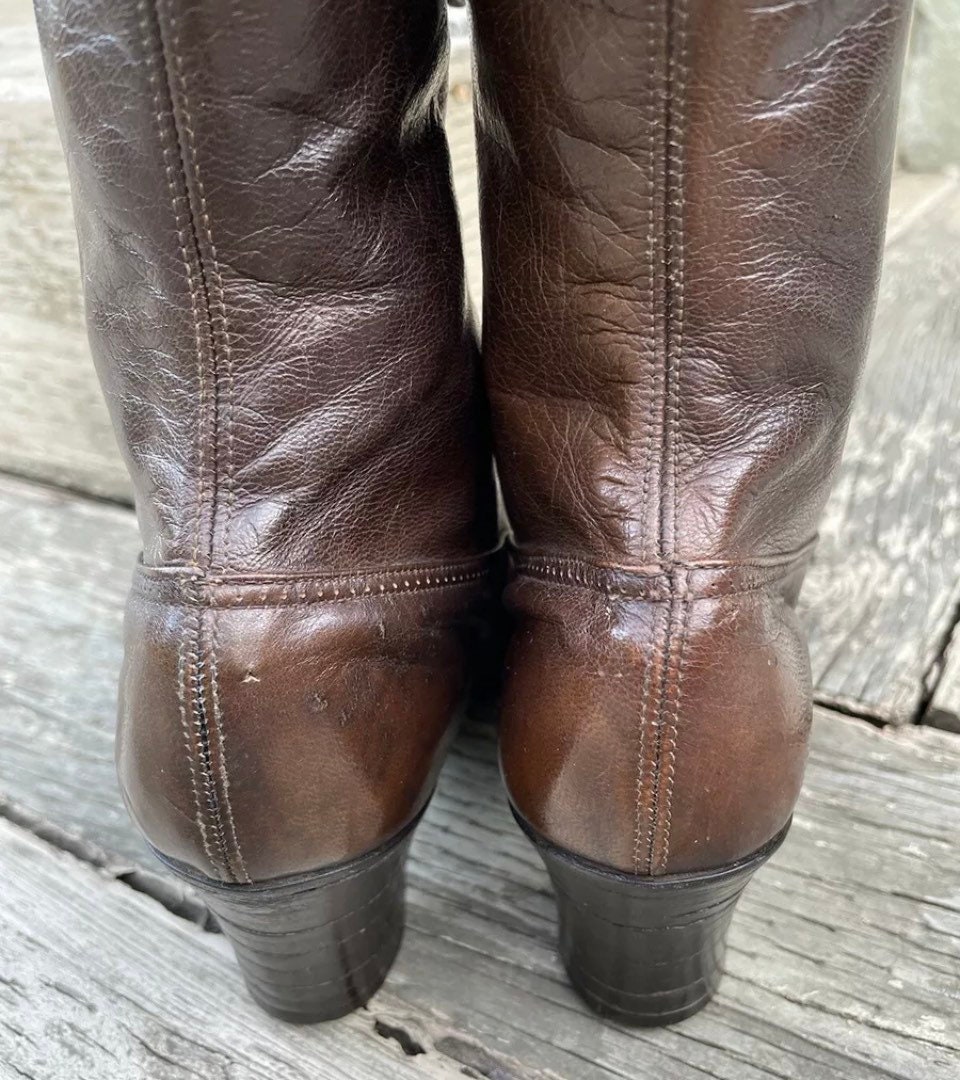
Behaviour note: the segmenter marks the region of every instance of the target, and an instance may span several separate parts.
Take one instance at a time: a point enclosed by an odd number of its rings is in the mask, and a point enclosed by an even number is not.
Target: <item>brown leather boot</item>
[[[117,757],[123,793],[140,828],[168,866],[201,890],[232,940],[254,997],[272,1013],[297,1022],[335,1016],[365,1002],[382,981],[401,940],[404,852],[431,790],[465,672],[465,642],[483,593],[496,532],[489,449],[465,304],[461,252],[442,120],[446,74],[446,38],[442,0],[359,0],[341,5],[310,0],[144,0],[133,2],[38,0],[39,23],[73,185],[93,349],[134,483],[144,548],[128,607]]]
[[[517,618],[503,707],[502,764],[514,810],[546,859],[559,898],[562,954],[577,989],[599,1011],[632,1023],[667,1023],[695,1012],[716,989],[727,922],[745,881],[783,839],[800,786],[812,709],[808,661],[794,606],[843,438],[871,321],[893,149],[898,83],[909,18],[909,0],[825,0],[780,4],[725,0],[474,0],[485,273],[484,349],[498,460],[516,547],[508,601]]]

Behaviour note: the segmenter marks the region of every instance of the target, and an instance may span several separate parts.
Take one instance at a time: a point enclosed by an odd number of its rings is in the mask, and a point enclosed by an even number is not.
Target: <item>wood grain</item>
[[[956,300],[960,273],[960,195],[955,181],[947,179],[898,208],[887,250],[872,344],[838,479],[821,525],[821,541],[800,601],[810,637],[813,678],[818,702],[896,725],[920,720],[960,605],[960,307]]]
[[[955,624],[949,643],[945,649],[942,661],[935,670],[935,689],[925,715],[925,722],[942,729],[960,734],[960,632]]]
[[[0,252],[0,387],[0,465],[2,469],[113,498],[129,499],[130,485],[118,453],[90,357],[83,321],[79,265],[66,169],[55,125],[29,0],[1,0],[0,5]]]

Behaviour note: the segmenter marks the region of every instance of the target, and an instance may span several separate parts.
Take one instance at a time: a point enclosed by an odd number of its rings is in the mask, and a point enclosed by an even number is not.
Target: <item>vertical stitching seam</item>
[[[235,381],[229,328],[222,275],[216,246],[214,242],[206,193],[198,158],[190,97],[180,47],[179,21],[168,4],[168,20],[171,32],[171,51],[179,85],[184,127],[191,168],[195,182],[200,206],[200,217],[211,258],[211,275],[215,289],[213,303],[218,312],[219,332],[227,378],[226,408],[224,412],[224,433],[226,438],[225,473],[227,500],[222,543],[223,549],[222,569],[227,570],[229,557],[229,537],[235,503],[233,414]],[[219,384],[219,371],[215,371],[215,378]]]
[[[657,115],[657,89],[654,68],[654,58],[657,35],[656,4],[650,3],[646,22],[648,41],[646,57],[651,73],[650,99],[651,113],[647,142],[646,160],[650,182],[650,189],[646,225],[646,254],[650,285],[648,326],[650,355],[649,378],[649,395],[644,415],[644,436],[641,449],[644,465],[640,504],[643,547],[648,542],[647,509],[653,466],[653,432],[658,384],[657,369],[656,256],[656,145],[655,130]]]
[[[686,14],[685,0],[667,0],[666,79],[667,83],[665,169],[665,291],[666,297],[664,386],[661,455],[663,489],[659,499],[659,554],[663,560],[676,561],[679,490],[680,369],[682,356],[684,307],[683,158],[682,154],[685,83]],[[677,642],[677,605],[685,601],[673,594],[670,602],[663,653],[663,666],[656,697],[656,734],[653,755],[653,788],[644,868],[649,874],[663,868],[654,851],[672,817],[673,780],[676,736],[679,718],[673,708],[683,675],[673,665],[682,663],[689,607],[685,607],[680,623],[681,640]],[[667,746],[670,764],[664,777],[664,751]],[[677,580],[672,576],[671,591],[676,594]]]
[[[196,811],[196,822],[200,835],[203,848],[209,859],[212,866],[216,867],[216,860],[210,846],[205,823],[203,819],[202,807],[195,763],[195,756],[186,696],[186,678],[187,658],[185,653],[187,638],[186,629],[178,647],[178,683],[177,692],[181,724],[189,767]]]
[[[182,263],[186,276],[194,324],[200,420],[197,433],[198,475],[194,522],[194,534],[191,563],[198,568],[202,517],[202,505],[205,492],[205,478],[206,458],[203,440],[204,427],[203,416],[206,411],[207,399],[198,290],[188,252],[187,233],[180,204],[184,197],[176,192],[175,171],[169,156],[175,153],[179,163],[179,155],[170,144],[169,111],[163,108],[159,78],[159,63],[151,42],[148,12],[148,0],[141,0],[138,4],[142,42],[149,69],[149,81],[154,93],[155,116]]]
[[[649,660],[646,664],[641,689],[641,706],[637,761],[636,790],[636,807],[633,846],[633,871],[638,874],[642,872],[644,857],[641,852],[647,833],[644,827],[644,798],[647,774],[646,748],[649,713],[649,694],[653,676],[654,658],[659,650],[652,648]],[[660,609],[656,608],[654,617],[653,638],[655,643],[659,631]]]
[[[172,115],[162,100],[160,76],[162,72],[162,38],[158,56],[151,32],[148,0],[139,0],[138,6],[141,41],[148,70],[148,80],[153,93],[154,113],[179,248],[189,294],[194,327],[199,420],[197,426],[198,473],[194,515],[191,561],[194,570],[199,569],[200,542],[205,484],[204,416],[207,410],[207,396],[198,290],[188,250],[187,233],[175,178],[176,172],[170,156],[180,159],[176,145],[172,146],[170,136],[176,141],[176,132]],[[204,852],[215,868],[216,862],[210,843],[204,818],[197,772],[196,753],[192,737],[186,686],[187,663],[199,664],[199,657],[187,656],[189,619],[178,646],[177,681],[178,708],[195,808],[195,819]]]
[[[675,689],[671,711],[672,720],[669,731],[664,800],[664,819],[660,842],[662,850],[655,863],[651,861],[651,871],[664,871],[668,862],[670,847],[670,833],[672,821],[672,805],[676,758],[676,743],[682,694],[684,668],[683,667],[689,618],[692,603],[680,600],[684,611],[679,633],[679,648],[677,660]]]
[[[216,839],[220,865],[225,876],[229,879],[235,879],[228,854],[218,794],[212,769],[209,724],[206,718],[206,704],[205,700],[203,631],[204,611],[199,609],[193,622],[194,651],[197,661],[194,670],[192,690],[194,698],[194,723],[196,744],[198,749],[208,815]]]
[[[233,409],[235,384],[230,335],[222,276],[216,245],[214,241],[206,192],[199,163],[189,90],[180,48],[179,22],[168,0],[168,18],[171,34],[171,52],[178,81],[186,142],[199,203],[200,218],[211,259],[211,276],[214,287],[213,298],[208,291],[208,299],[218,311],[219,337],[227,380],[226,406],[223,417],[223,431],[226,442],[225,466],[226,506],[221,546],[223,554],[218,563],[223,571],[229,566],[229,542],[235,502]],[[214,720],[219,747],[219,769],[222,801],[228,818],[237,863],[242,869],[244,878],[249,881],[239,844],[229,797],[229,781],[225,753],[224,716],[220,702],[217,659],[218,643],[215,612],[210,611],[211,630],[208,654]],[[214,374],[217,396],[215,441],[218,447],[220,442],[219,413],[220,364],[216,362]],[[216,487],[215,483],[213,517],[211,528],[211,556],[215,550],[216,512]],[[223,837],[224,823],[219,813],[221,799],[216,799],[218,837]],[[216,783],[211,773],[211,782]]]
[[[667,614],[666,628],[661,660],[662,667],[658,681],[656,698],[657,706],[655,724],[655,735],[652,762],[651,794],[649,819],[644,842],[645,851],[642,862],[641,872],[650,874],[653,870],[653,851],[656,841],[658,825],[658,810],[660,799],[660,786],[662,767],[663,729],[663,713],[669,687],[670,675],[673,661],[674,633],[677,599],[671,598]]]
[[[209,559],[213,558],[216,516],[219,383],[216,337],[202,254],[192,213],[184,149],[177,127],[176,108],[167,74],[170,109],[161,110],[158,74],[164,71],[163,29],[158,5],[153,10],[159,28],[159,64],[152,65],[151,82],[154,87],[163,157],[190,294],[195,333],[199,398],[198,447],[198,489],[192,562],[191,584],[197,584],[202,569],[200,560],[207,461],[205,442],[210,401],[204,364],[201,310],[201,291],[213,362],[213,445]],[[189,659],[192,664],[191,708],[194,728],[190,738],[185,688],[181,721],[188,726],[189,765],[203,847],[214,868],[220,866],[228,879],[235,878],[226,847],[220,803],[210,759],[210,734],[205,703],[205,667],[202,620],[202,611],[195,620],[187,620],[181,645],[181,656],[190,641]],[[194,136],[174,16],[167,1],[167,15],[172,37],[171,48],[177,73],[189,146],[190,164],[199,186]],[[187,246],[187,224],[191,232],[201,281],[193,273]],[[149,47],[147,0],[140,0],[141,24],[148,53]],[[184,195],[177,194],[174,169],[169,157],[175,152],[184,186]],[[215,858],[208,836],[208,825],[214,832],[222,859]],[[207,214],[204,224],[214,257]],[[217,285],[221,292],[220,308],[224,315],[219,267]],[[181,215],[180,202],[184,203],[187,211]],[[203,802],[208,820],[204,821]],[[204,799],[200,794],[202,780]]]
[[[675,560],[677,556],[677,524],[679,516],[679,445],[684,322],[685,257],[684,242],[684,150],[687,77],[687,0],[674,0],[673,11],[675,15],[669,59],[671,98],[668,156],[672,175],[671,194],[671,248],[670,284],[673,301],[673,319],[676,325],[670,363],[670,454],[671,488],[670,555]],[[683,606],[675,669],[667,671],[668,682],[665,686],[659,707],[657,748],[658,794],[655,804],[650,853],[651,872],[665,870],[669,850],[677,739],[686,639],[691,604],[681,598],[677,602]],[[658,835],[664,853],[656,861],[654,855]],[[664,783],[662,822],[659,792],[660,782]],[[674,643],[671,639],[668,646],[668,655],[673,655]],[[665,745],[668,758],[666,773],[663,757]],[[671,618],[670,635],[676,632]],[[674,691],[670,695],[670,681]]]
[[[640,519],[646,523],[649,498],[654,467],[654,426],[657,415],[663,413],[663,406],[657,407],[660,396],[660,373],[657,366],[660,356],[658,337],[657,284],[662,258],[657,259],[657,213],[660,203],[658,182],[660,174],[657,151],[658,141],[655,134],[658,122],[665,120],[668,108],[667,85],[657,78],[658,45],[663,23],[660,2],[650,2],[647,24],[649,46],[646,54],[650,75],[650,127],[647,158],[650,182],[650,193],[646,235],[650,285],[649,297],[650,371],[648,406],[645,412],[645,429],[642,450],[644,457],[644,472],[641,490]],[[640,850],[649,831],[649,821],[644,822],[645,798],[648,774],[647,749],[647,732],[650,704],[657,704],[648,700],[652,683],[654,662],[660,650],[653,646],[647,659],[642,683],[635,788],[636,796],[633,853],[634,871],[639,873],[644,859]],[[659,630],[659,613],[654,621],[654,646]],[[644,546],[651,537],[645,525],[642,533]],[[657,556],[662,555],[662,541],[657,537]],[[657,514],[657,533],[661,533],[659,508]],[[658,491],[658,503],[662,496]]]
[[[252,883],[243,858],[229,792],[229,781],[226,763],[226,739],[223,721],[223,713],[220,696],[217,656],[219,649],[219,623],[213,620],[211,627],[210,672],[211,693],[219,752],[219,770],[223,800],[227,823],[232,836],[233,847],[239,872],[238,877],[247,884]]]

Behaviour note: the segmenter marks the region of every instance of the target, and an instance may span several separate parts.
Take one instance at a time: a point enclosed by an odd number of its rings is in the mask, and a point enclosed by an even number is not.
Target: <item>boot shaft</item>
[[[871,321],[886,211],[900,68],[909,14],[908,0],[829,2],[778,6],[710,0],[562,4],[477,0],[478,110],[485,251],[484,348],[505,497],[520,551],[577,556],[623,566],[778,556],[799,549],[812,537],[837,463]]]
[[[316,3],[151,2],[77,5],[38,0],[39,24],[74,190],[92,348],[134,484],[147,565],[187,565],[235,571],[352,570],[469,556],[493,544],[489,460],[476,447],[485,440],[442,117],[446,88],[447,34],[440,0],[354,4],[343,17]]]

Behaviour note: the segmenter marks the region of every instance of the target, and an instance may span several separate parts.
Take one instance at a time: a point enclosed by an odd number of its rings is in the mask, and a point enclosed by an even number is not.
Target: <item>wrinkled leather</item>
[[[463,282],[462,258],[442,120],[448,51],[441,0],[286,0],[282,5],[255,0],[37,0],[38,23],[73,186],[91,344],[134,485],[144,551],[128,610],[118,750],[121,785],[134,815],[159,851],[218,878],[242,882],[305,870],[360,854],[388,837],[421,809],[430,788],[455,700],[463,687],[470,627],[487,586],[485,553],[497,543],[490,455]]]
[[[792,608],[841,448],[873,311],[893,150],[898,84],[909,19],[909,0],[581,0],[474,0],[485,283],[483,346],[499,467],[517,550],[508,600],[517,617],[502,716],[502,762],[511,797],[520,813],[555,843],[621,870],[650,875],[714,867],[750,854],[787,823],[801,782],[812,697],[806,649]]]

